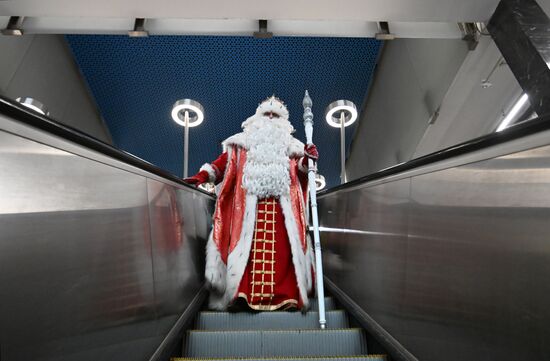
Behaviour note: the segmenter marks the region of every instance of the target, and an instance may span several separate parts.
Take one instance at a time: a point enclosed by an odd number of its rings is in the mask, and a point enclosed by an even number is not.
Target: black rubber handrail
[[[185,183],[182,179],[144,160],[101,141],[79,130],[66,125],[62,124],[55,120],[35,112],[8,98],[0,96],[0,113],[15,120],[63,138],[80,145],[111,157],[178,184],[211,197],[216,198],[213,194]]]
[[[320,197],[342,190],[360,185],[364,183],[380,179],[430,164],[475,151],[492,146],[510,141],[546,130],[550,130],[550,114],[545,115],[513,126],[497,133],[496,132],[470,140],[430,154],[399,164],[362,177],[347,183],[322,191],[317,194]]]

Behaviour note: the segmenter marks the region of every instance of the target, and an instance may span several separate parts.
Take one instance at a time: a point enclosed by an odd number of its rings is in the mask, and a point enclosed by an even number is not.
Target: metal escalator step
[[[328,329],[326,330],[295,330],[263,331],[189,331],[186,344],[186,356],[193,358],[255,358],[286,357],[319,356],[344,356],[363,355],[367,354],[366,341],[361,329]]]
[[[319,316],[318,312],[309,312],[305,314],[298,312],[271,312],[251,313],[207,312],[201,312],[197,320],[196,328],[202,330],[276,330],[299,329],[317,329],[319,326]],[[340,329],[349,327],[345,311],[338,310],[336,311],[326,311],[327,328],[335,328]]]
[[[188,358],[184,357],[174,358],[170,359],[173,361],[228,361],[232,360],[243,361],[387,361],[387,355],[360,355],[358,356],[340,356],[318,357],[288,357],[280,358],[282,357],[272,358],[203,358]]]
[[[332,297],[325,297],[325,310],[327,311],[336,309],[336,303],[334,298]],[[310,310],[313,311],[318,311],[318,304],[317,299],[310,299],[309,301],[311,306]]]

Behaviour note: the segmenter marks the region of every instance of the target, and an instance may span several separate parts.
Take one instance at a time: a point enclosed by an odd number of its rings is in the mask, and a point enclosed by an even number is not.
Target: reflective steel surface
[[[125,170],[106,163],[33,141],[1,130],[11,120],[0,118],[0,357],[2,361],[23,360],[148,360],[177,318],[193,298],[202,284],[201,268],[204,261],[204,251],[214,199],[200,193]]]
[[[550,360],[550,281],[550,145],[372,186],[368,184],[353,190],[342,190],[319,198],[321,225],[327,230],[322,232],[325,274],[420,360]]]
[[[152,244],[152,251],[156,301],[156,311],[160,322],[159,327],[163,335],[168,332],[179,316],[193,299],[203,283],[204,264],[205,256],[204,251],[209,229],[209,222],[213,209],[213,202],[202,195],[187,189],[176,189],[158,181],[147,179],[147,191],[149,199],[150,224]]]

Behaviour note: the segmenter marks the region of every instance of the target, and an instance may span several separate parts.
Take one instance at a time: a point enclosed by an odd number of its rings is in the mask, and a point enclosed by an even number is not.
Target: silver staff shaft
[[[188,177],[188,171],[189,149],[189,111],[186,110],[184,114],[184,120],[185,124],[184,129],[184,168],[183,177],[186,178]]]
[[[316,167],[312,159],[308,159],[308,181],[310,196],[311,212],[313,224],[314,242],[316,269],[316,285],[318,301],[319,315],[319,324],[321,329],[326,329],[326,322],[324,296],[323,274],[321,248],[318,219],[316,192],[316,184],[315,179],[316,171]],[[313,114],[311,109],[312,105],[312,101],[306,89],[303,101],[304,113],[303,117],[307,144],[313,144],[312,138],[313,136]]]

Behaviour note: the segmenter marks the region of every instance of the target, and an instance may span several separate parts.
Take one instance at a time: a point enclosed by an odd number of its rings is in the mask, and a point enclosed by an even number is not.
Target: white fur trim
[[[228,138],[222,143],[224,152],[229,150],[231,146],[238,146],[248,150],[249,148],[248,144],[246,140],[246,134],[243,132],[234,135]],[[292,136],[287,148],[287,153],[289,157],[295,158],[304,156],[304,143],[293,137]]]
[[[291,201],[288,196],[280,196],[280,205],[282,209],[285,221],[286,228],[292,253],[292,260],[294,265],[298,287],[300,296],[302,300],[305,309],[309,308],[309,302],[307,290],[307,281],[306,274],[312,270],[307,265],[306,256],[302,248],[299,234],[294,215],[292,211]]]
[[[288,130],[287,126],[274,122],[256,118],[246,128],[248,150],[243,172],[243,188],[247,190],[247,194],[251,194],[256,196],[260,199],[272,197],[278,197],[284,194],[289,194],[290,186],[289,158],[287,154],[288,146],[292,138]]]
[[[205,277],[205,281],[209,289],[224,293],[226,287],[225,280],[226,278],[227,268],[223,261],[222,261],[220,253],[217,246],[214,242],[213,237],[213,229],[209,236],[206,248],[206,258]]]
[[[245,149],[249,149],[246,146],[246,136],[244,132],[242,132],[233,135],[226,139],[226,140],[222,142],[223,152],[228,151],[230,150],[232,146],[236,146],[241,147]]]
[[[315,271],[315,264],[314,251],[310,234],[306,232],[306,271],[306,287],[308,294],[311,292],[313,285],[314,281],[312,278],[312,270]],[[306,223],[309,219],[309,192],[307,192],[307,197],[305,201],[301,198],[299,199],[303,209],[305,209],[305,217]],[[303,192],[302,183],[298,182],[298,186],[301,195]]]
[[[304,143],[293,137],[290,144],[288,148],[288,151],[289,157],[294,157],[292,158],[300,157],[304,156]]]
[[[227,267],[221,258],[220,252],[213,240],[213,229],[210,233],[209,238],[207,243],[206,254],[205,281],[210,290],[210,307],[214,309],[225,309],[224,304],[220,304],[220,300],[223,300],[223,295],[226,289]],[[225,182],[225,175],[230,167],[226,167],[223,180],[216,186],[216,194],[218,195]],[[233,149],[228,149],[228,162],[231,158]]]
[[[311,236],[308,233],[306,236],[307,245],[306,258],[305,256],[306,264],[306,268],[308,271],[306,274],[306,289],[309,294],[312,290],[314,280],[312,278],[312,271],[315,271],[315,259]]]
[[[256,218],[256,212],[257,198],[252,195],[246,195],[244,216],[240,238],[234,250],[228,256],[225,292],[222,294],[211,293],[209,305],[210,309],[225,310],[229,304],[235,297],[241,280],[249,258],[253,237]]]
[[[216,171],[214,169],[210,164],[206,163],[200,168],[199,172],[200,171],[206,171],[209,175],[209,181],[210,183],[214,183],[216,181],[217,177]]]

